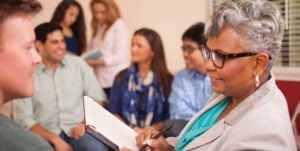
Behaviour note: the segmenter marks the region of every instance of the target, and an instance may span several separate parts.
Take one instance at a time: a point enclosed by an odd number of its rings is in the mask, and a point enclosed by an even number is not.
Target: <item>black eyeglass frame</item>
[[[243,57],[253,56],[259,53],[249,52],[245,52],[233,54],[225,54],[218,52],[222,50],[217,49],[213,51],[210,50],[207,46],[201,45],[201,52],[204,62],[207,62],[210,57],[215,67],[220,68],[220,69],[223,68],[225,60],[227,60]],[[215,63],[215,59],[213,59],[217,57],[214,57],[211,55],[218,56],[222,59],[221,62],[221,66],[219,66]]]

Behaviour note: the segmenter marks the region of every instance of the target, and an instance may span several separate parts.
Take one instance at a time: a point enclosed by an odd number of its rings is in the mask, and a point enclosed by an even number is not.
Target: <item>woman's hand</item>
[[[138,127],[134,127],[132,128],[137,134],[138,132],[138,134],[143,132],[145,130]]]
[[[134,151],[130,149],[125,147],[121,147],[120,150],[121,151]]]
[[[174,150],[174,148],[168,144],[164,137],[162,137],[162,136],[157,139],[151,139],[153,136],[159,133],[155,128],[151,127],[146,127],[143,132],[138,134],[136,137],[137,146],[140,147],[144,144],[147,143],[149,147],[146,149],[150,149],[152,151],[165,151]],[[126,151],[126,149],[122,151]]]
[[[103,59],[98,59],[96,60],[88,60],[87,63],[89,65],[92,67],[101,66],[105,65],[105,63]]]

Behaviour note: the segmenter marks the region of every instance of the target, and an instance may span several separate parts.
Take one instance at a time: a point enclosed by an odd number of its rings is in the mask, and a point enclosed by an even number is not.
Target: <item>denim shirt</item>
[[[182,69],[176,74],[172,84],[172,90],[169,98],[170,116],[171,119],[177,119],[190,120],[198,111],[204,107],[212,93],[212,90],[209,76],[206,74],[200,74],[197,72],[193,70],[186,69]]]

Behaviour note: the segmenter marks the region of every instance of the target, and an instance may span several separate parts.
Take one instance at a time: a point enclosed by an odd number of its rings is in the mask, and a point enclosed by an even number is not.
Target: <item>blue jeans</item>
[[[105,145],[101,142],[96,139],[92,136],[87,133],[86,133],[81,137],[77,140],[73,138],[68,136],[63,132],[61,132],[59,136],[63,139],[69,144],[70,144],[74,151],[105,151],[106,149]]]

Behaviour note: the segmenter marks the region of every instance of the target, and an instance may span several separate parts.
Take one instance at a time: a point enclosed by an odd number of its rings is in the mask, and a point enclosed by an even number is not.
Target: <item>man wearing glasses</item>
[[[183,46],[181,47],[186,66],[187,67],[181,70],[176,74],[172,83],[172,88],[171,93],[169,97],[170,115],[170,120],[166,120],[164,123],[164,127],[168,127],[169,125],[173,125],[173,128],[164,135],[167,136],[177,136],[191,118],[205,106],[208,100],[212,93],[212,89],[209,76],[207,75],[207,71],[205,67],[205,63],[202,57],[201,52],[201,45],[205,45],[207,39],[204,33],[205,28],[205,24],[201,22],[195,24],[190,27],[184,32],[182,36],[182,40]]]

